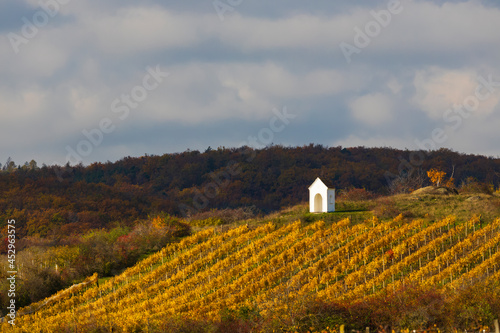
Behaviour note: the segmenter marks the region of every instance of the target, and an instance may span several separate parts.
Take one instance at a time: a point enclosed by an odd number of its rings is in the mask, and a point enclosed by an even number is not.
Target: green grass
[[[112,278],[113,277],[101,277],[99,278],[98,279],[98,284],[101,285],[102,285]]]

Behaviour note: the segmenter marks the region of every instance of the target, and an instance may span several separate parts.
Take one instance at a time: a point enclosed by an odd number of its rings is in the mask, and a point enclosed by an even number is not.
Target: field
[[[492,329],[493,319],[500,317],[500,218],[495,218],[498,198],[492,196],[470,201],[463,195],[446,197],[426,196],[417,199],[409,196],[338,203],[339,211],[332,214],[308,214],[303,206],[298,206],[264,218],[242,221],[231,226],[201,228],[194,234],[166,247],[116,276],[98,284],[96,276],[89,278],[87,282],[20,310],[13,332],[70,332],[249,331],[314,330],[337,331],[342,324],[357,329],[368,326],[381,331],[433,328],[452,329]],[[4,322],[3,330],[7,331],[9,325]]]

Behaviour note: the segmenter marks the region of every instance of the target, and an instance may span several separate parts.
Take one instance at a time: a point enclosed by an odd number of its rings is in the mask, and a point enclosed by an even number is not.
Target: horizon
[[[326,149],[338,148],[343,149],[386,149],[411,153],[416,152],[422,152],[427,154],[427,155],[438,152],[443,149],[450,151],[450,152],[462,155],[483,157],[490,159],[500,159],[500,156],[491,156],[457,151],[452,149],[442,147],[434,150],[428,150],[416,149],[412,150],[407,148],[399,148],[384,146],[373,147],[361,146],[346,147],[344,146],[329,146],[313,143],[302,145],[291,145],[273,144],[265,147],[255,148],[248,146],[249,149],[262,150],[275,147],[292,148],[290,149],[299,148],[303,148],[311,145],[316,146],[321,146]],[[109,163],[114,164],[127,158],[160,157],[166,155],[173,155],[196,151],[202,154],[207,153],[207,150],[215,150],[222,149],[224,150],[241,149],[245,146],[235,147],[228,147],[222,146],[214,148],[214,147],[209,146],[204,149],[187,149],[183,151],[170,152],[155,154],[144,153],[143,155],[133,156],[130,155],[121,157],[115,160],[98,161],[94,161],[87,164],[80,162],[76,164],[69,164],[70,167],[75,167],[79,166],[88,167],[95,164],[104,164]],[[68,164],[48,164],[31,159],[31,160],[22,162],[22,164],[17,164],[20,162],[8,157],[12,161],[16,163],[16,167],[22,167],[23,165],[33,160],[36,162],[39,169],[43,165],[50,167],[64,167]],[[0,162],[0,173],[2,168],[7,164]]]

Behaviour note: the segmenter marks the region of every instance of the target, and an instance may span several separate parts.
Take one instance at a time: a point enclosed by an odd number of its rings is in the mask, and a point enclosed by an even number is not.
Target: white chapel
[[[314,213],[335,212],[335,188],[330,188],[324,184],[322,180],[318,177],[312,184],[309,188],[309,198],[310,212]]]

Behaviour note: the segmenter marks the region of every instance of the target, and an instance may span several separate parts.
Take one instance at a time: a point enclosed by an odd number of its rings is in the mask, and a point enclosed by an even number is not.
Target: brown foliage
[[[459,191],[461,193],[480,193],[489,194],[489,195],[493,194],[494,188],[494,186],[486,183],[477,181],[474,177],[469,177],[463,181],[462,182],[460,186]]]
[[[201,209],[192,209],[194,214],[213,210],[236,209],[243,206],[256,207],[257,211],[268,212],[307,201],[307,188],[317,176],[330,183],[339,190],[345,189],[352,197],[367,197],[367,193],[385,194],[389,189],[392,193],[408,192],[423,186],[422,170],[427,170],[434,166],[451,174],[443,165],[458,165],[453,176],[459,184],[469,177],[475,177],[480,183],[500,185],[500,160],[478,156],[460,154],[444,149],[433,152],[425,152],[426,159],[417,169],[407,162],[413,152],[386,148],[349,148],[309,145],[301,147],[273,146],[258,150],[247,147],[228,149],[222,148],[205,152],[191,151],[160,156],[128,157],[114,163],[95,163],[86,167],[82,165],[23,168],[0,171],[0,222],[14,217],[19,220],[18,236],[34,235],[47,236],[53,234],[77,232],[90,228],[111,228],[117,224],[132,226],[135,221],[160,212],[180,216],[183,212],[179,204],[195,207],[195,196],[206,196]],[[237,164],[235,173],[228,173],[228,166]],[[465,192],[473,185],[469,184],[462,187]],[[80,228],[64,225],[78,223]]]
[[[341,200],[356,201],[360,201],[369,200],[375,198],[376,196],[375,194],[363,188],[350,188],[339,192],[337,196],[337,198]]]

